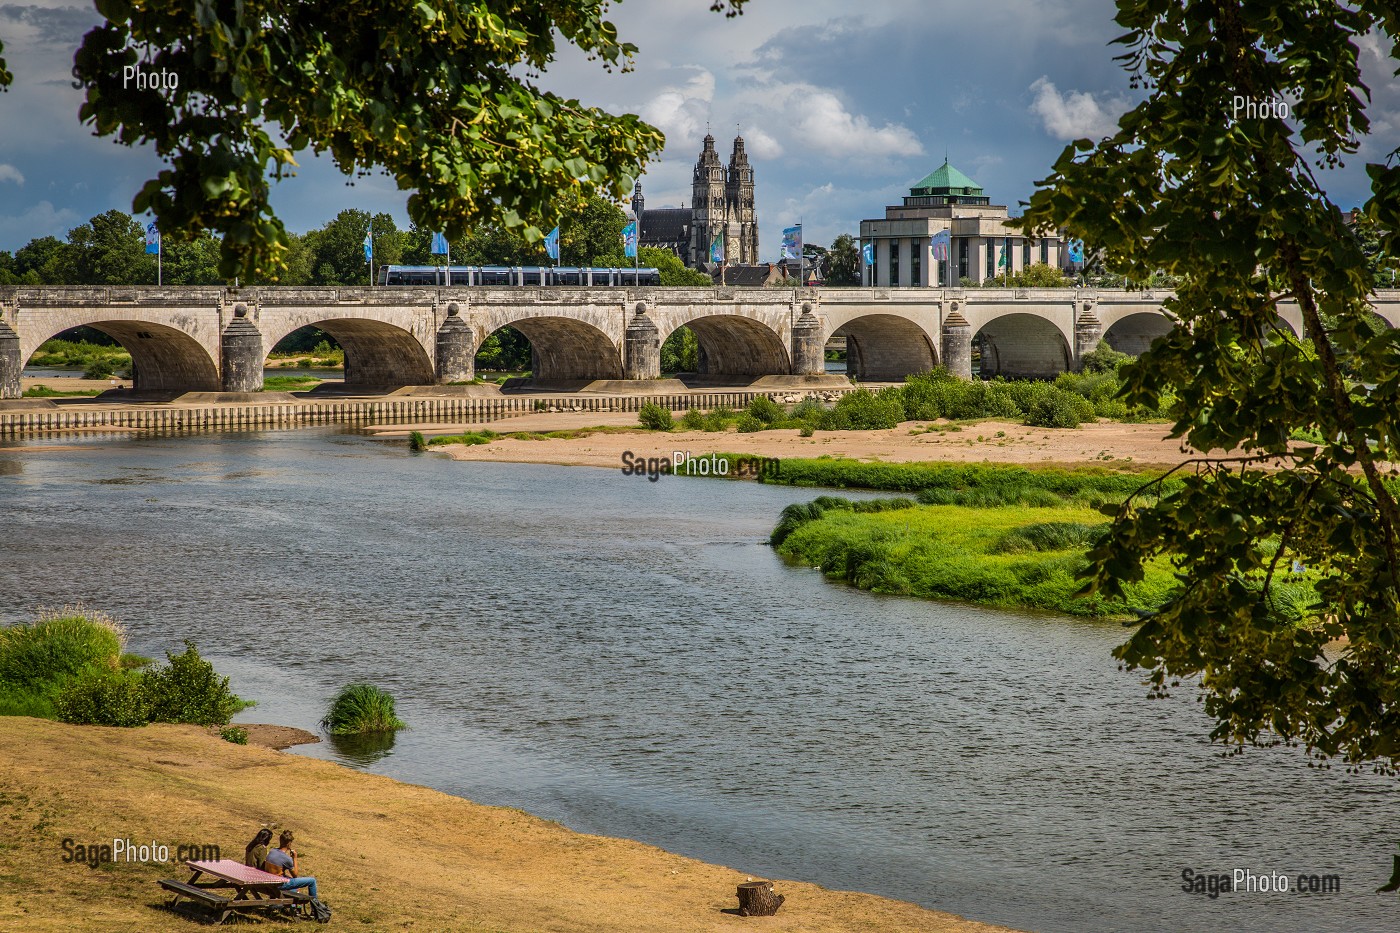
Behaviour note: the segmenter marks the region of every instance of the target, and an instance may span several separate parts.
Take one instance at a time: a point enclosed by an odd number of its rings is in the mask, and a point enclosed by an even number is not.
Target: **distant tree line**
[[[52,236],[37,237],[13,253],[0,250],[0,285],[154,285],[157,280],[157,256],[146,252],[144,224],[123,211],[110,210],[69,231],[65,240]],[[413,225],[400,230],[391,215],[346,208],[321,228],[302,234],[288,233],[290,244],[285,273],[275,281],[242,282],[248,284],[348,286],[369,284],[370,270],[362,246],[373,221],[374,264],[444,265],[448,257],[431,254],[432,231]],[[595,195],[567,214],[561,224],[561,265],[628,267],[635,261],[624,255],[621,233],[628,219],[620,207]],[[522,233],[481,226],[450,245],[453,265],[551,265],[542,243],[529,244]],[[171,235],[162,239],[161,282],[172,285],[233,285],[218,273],[220,244],[212,234],[189,240]],[[710,285],[710,277],[685,267],[673,252],[643,247],[636,262],[660,270],[663,285]]]

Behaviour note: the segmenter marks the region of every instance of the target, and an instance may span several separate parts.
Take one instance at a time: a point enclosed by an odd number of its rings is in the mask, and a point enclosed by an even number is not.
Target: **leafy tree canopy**
[[[558,41],[574,45],[607,67],[629,68],[635,47],[619,40],[614,25],[605,18],[606,0],[543,0],[531,3],[460,3],[447,0],[354,0],[320,7],[282,0],[250,0],[234,4],[147,4],[124,0],[98,0],[105,23],[87,34],[75,57],[75,75],[87,91],[80,118],[124,145],[150,144],[168,166],[138,192],[133,210],[154,213],[163,232],[197,235],[209,229],[223,234],[220,265],[224,276],[275,275],[293,247],[269,203],[271,181],[295,169],[298,151],[328,153],[347,176],[381,170],[409,192],[408,212],[414,223],[458,237],[475,224],[494,223],[535,243],[560,212],[558,192],[574,189],[624,198],[644,163],[665,144],[661,132],[632,114],[614,115],[541,90],[533,82],[556,57]],[[127,66],[178,76],[178,87],[136,90],[123,81]],[[715,0],[711,8],[735,16],[746,0]],[[12,80],[0,57],[0,85]]]
[[[1168,308],[1181,324],[1122,372],[1129,402],[1151,406],[1175,393],[1173,433],[1201,451],[1243,451],[1220,461],[1189,460],[1180,491],[1132,497],[1117,513],[1110,535],[1091,552],[1091,589],[1115,596],[1154,559],[1166,558],[1181,571],[1181,586],[1116,654],[1130,666],[1148,671],[1154,690],[1165,691],[1182,678],[1198,679],[1217,739],[1234,743],[1301,742],[1316,756],[1393,769],[1400,759],[1400,521],[1392,463],[1400,461],[1400,330],[1377,327],[1367,302],[1373,284],[1363,243],[1322,191],[1309,163],[1336,164],[1355,151],[1370,127],[1358,62],[1360,40],[1377,28],[1393,42],[1400,33],[1400,8],[1388,0],[1362,0],[1322,12],[1308,0],[1249,3],[1242,0],[1118,0],[1125,65],[1146,95],[1108,139],[1071,143],[1033,197],[1023,225],[1039,234],[1063,227],[1102,255],[1107,273],[1145,283],[1158,269],[1179,279]],[[1369,164],[1372,196],[1361,212],[1373,224],[1382,266],[1394,268],[1400,229],[1400,167]],[[1292,101],[1293,119],[1236,119],[1232,104],[1236,94],[1257,102]],[[1289,606],[1277,586],[1289,574],[1304,574],[1320,595],[1313,606]],[[1277,315],[1285,301],[1301,310],[1305,333],[1296,335]],[[1321,438],[1314,446],[1290,442],[1294,433]]]
[[[836,237],[827,253],[826,284],[832,286],[858,286],[861,281],[861,260],[860,249],[855,238],[849,234],[842,234]]]

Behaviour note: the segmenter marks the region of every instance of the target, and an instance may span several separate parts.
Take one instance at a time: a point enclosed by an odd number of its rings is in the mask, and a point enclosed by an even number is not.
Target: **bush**
[[[115,621],[104,615],[83,610],[64,610],[43,615],[32,624],[20,624],[0,629],[0,682],[26,691],[39,692],[93,669],[114,669],[119,666],[125,634]]]
[[[671,412],[667,409],[655,403],[645,403],[639,411],[639,420],[641,424],[651,430],[668,431],[672,429],[674,424]]]
[[[796,404],[789,416],[791,420],[803,422],[813,426],[819,424],[827,410],[823,404],[815,398],[809,396],[803,399]]]
[[[410,433],[409,438],[409,447],[411,451],[422,451],[428,448],[428,443],[423,433],[415,430]]]
[[[724,432],[737,419],[737,415],[729,408],[721,406],[708,413],[704,419],[704,430],[708,432]]]
[[[1115,373],[1121,364],[1134,359],[1131,355],[1114,350],[1106,340],[1101,340],[1093,351],[1084,355],[1081,361],[1083,370],[1089,373]]]
[[[904,410],[898,388],[883,390],[878,394],[873,394],[863,388],[843,395],[831,411],[826,413],[820,425],[824,430],[873,430],[894,428],[904,419]]]
[[[234,744],[247,745],[248,741],[249,735],[246,729],[236,726],[226,726],[220,730],[220,737],[225,740]]]
[[[814,427],[810,424],[803,424],[799,431],[799,437],[811,437],[814,435],[815,431]]]
[[[686,411],[681,420],[680,424],[685,430],[696,431],[705,429],[705,416],[697,409],[693,407]]]
[[[1076,428],[1083,422],[1093,420],[1094,415],[1093,406],[1088,400],[1069,392],[1051,387],[1050,391],[1043,394],[1032,403],[1025,417],[1026,425],[1053,428]]]
[[[767,426],[764,422],[747,410],[738,416],[736,423],[736,428],[739,433],[753,433],[761,431]]]
[[[211,664],[200,657],[193,643],[186,640],[185,651],[178,655],[167,654],[167,665],[145,672],[146,684],[150,705],[151,721],[205,725],[226,725],[233,714],[249,705],[230,691],[228,678],[218,676]]]
[[[747,406],[746,413],[757,419],[764,425],[771,425],[784,419],[784,410],[769,397],[760,395],[755,397]]]
[[[144,725],[150,722],[150,699],[146,677],[139,673],[124,671],[92,671],[66,684],[60,693],[54,706],[61,721],[75,724],[132,727]]]
[[[115,371],[115,365],[109,357],[96,357],[87,363],[84,370],[84,378],[91,380],[101,380],[111,378]]]
[[[390,694],[375,686],[364,683],[356,683],[344,687],[333,701],[330,709],[319,725],[332,735],[349,735],[395,731],[407,727],[395,715],[395,700]]]

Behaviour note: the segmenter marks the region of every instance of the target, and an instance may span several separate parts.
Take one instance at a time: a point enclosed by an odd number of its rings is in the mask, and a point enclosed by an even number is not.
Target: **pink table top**
[[[281,876],[258,869],[232,859],[220,859],[213,861],[189,861],[185,864],[191,868],[235,883],[263,885],[280,884],[288,880]]]

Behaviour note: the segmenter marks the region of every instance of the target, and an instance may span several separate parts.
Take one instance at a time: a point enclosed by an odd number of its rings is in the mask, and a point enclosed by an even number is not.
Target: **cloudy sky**
[[[1010,0],[976,5],[942,0],[751,0],[743,17],[732,19],[708,12],[709,0],[629,0],[611,9],[622,38],[641,47],[632,74],[611,74],[569,50],[541,79],[544,87],[611,110],[636,112],[666,131],[668,146],[643,179],[648,207],[689,204],[691,169],[708,124],[725,159],[737,127],[743,133],[756,173],[761,255],[776,259],[782,226],[802,220],[808,241],[825,244],[895,202],[916,181],[948,158],[982,185],[997,204],[1024,201],[1069,139],[1106,133],[1133,99],[1108,43],[1118,33],[1110,0]],[[36,235],[58,234],[108,208],[130,209],[132,196],[160,168],[153,155],[96,138],[76,120],[81,95],[71,87],[72,52],[98,18],[90,4],[46,1],[36,5],[0,3],[0,32],[16,85],[0,98],[0,249],[14,250]],[[343,207],[388,211],[406,225],[405,195],[380,175],[349,186],[328,160],[303,155],[300,174],[276,187],[273,204],[291,230],[317,228]],[[1371,143],[1347,168],[1328,176],[1329,194],[1347,208],[1366,197],[1363,161],[1380,159],[1400,142],[1400,84],[1384,66],[1382,45],[1369,41],[1364,62],[1375,98]]]

